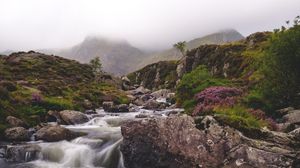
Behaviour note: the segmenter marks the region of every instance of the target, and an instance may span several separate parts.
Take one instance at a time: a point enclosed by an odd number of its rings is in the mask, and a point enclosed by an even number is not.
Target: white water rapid
[[[102,110],[97,110],[97,114],[89,115],[90,120],[86,123],[78,125],[73,125],[63,126],[73,131],[84,132],[88,134],[70,141],[48,142],[37,141],[27,142],[36,144],[41,148],[41,152],[38,154],[37,159],[30,161],[29,160],[31,153],[26,153],[24,160],[29,162],[4,165],[0,159],[0,166],[16,168],[97,168],[124,168],[123,158],[119,148],[122,141],[121,129],[120,126],[125,121],[134,119],[136,115],[143,114],[152,116],[156,115],[164,117],[167,114],[172,111],[181,111],[181,109],[172,109],[161,111],[146,110],[138,108],[137,112],[123,113],[107,113]]]

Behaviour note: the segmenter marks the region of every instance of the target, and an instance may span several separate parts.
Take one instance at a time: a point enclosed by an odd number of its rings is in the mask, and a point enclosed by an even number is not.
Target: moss
[[[219,107],[214,109],[214,113],[220,118],[228,124],[238,129],[243,129],[262,128],[263,126],[267,126],[267,123],[262,120],[258,119],[246,110],[248,109],[244,107],[239,105],[236,105],[232,107]]]

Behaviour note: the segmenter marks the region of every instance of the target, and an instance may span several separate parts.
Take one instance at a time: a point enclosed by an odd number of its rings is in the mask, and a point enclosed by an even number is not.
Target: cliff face
[[[149,65],[138,71],[132,73],[128,75],[128,77],[133,84],[138,84],[150,89],[158,89],[162,88],[173,89],[176,84],[177,78],[177,74],[176,69],[178,64],[177,61],[163,61]]]
[[[237,42],[232,43],[228,43],[221,45],[209,44],[211,45],[202,45],[186,53],[186,57],[179,61],[167,61],[155,63],[145,67],[142,69],[128,75],[134,84],[139,84],[144,86],[150,89],[156,89],[168,87],[169,88],[174,88],[177,80],[181,78],[184,74],[190,72],[196,68],[200,65],[205,65],[213,76],[228,78],[230,79],[235,78],[239,78],[247,74],[247,70],[250,74],[253,69],[248,67],[253,60],[252,53],[251,57],[247,55],[248,52],[259,51],[261,46],[267,39],[269,33],[256,33],[249,36],[244,40]],[[162,81],[168,83],[168,85],[164,85],[164,83],[155,81]],[[167,75],[161,75],[158,73],[169,74]]]

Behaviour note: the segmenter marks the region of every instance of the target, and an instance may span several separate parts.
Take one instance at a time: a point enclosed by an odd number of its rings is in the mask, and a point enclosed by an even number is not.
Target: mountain
[[[121,41],[113,40],[97,37],[87,37],[84,41],[77,45],[68,49],[61,50],[55,53],[56,54],[67,58],[74,59],[81,62],[86,63],[92,59],[96,57],[100,57],[104,71],[118,75],[123,75],[134,70],[134,66],[138,63],[138,60],[142,59],[144,54],[142,51],[132,46],[126,41]]]
[[[186,45],[188,50],[191,50],[205,44],[224,44],[229,42],[238,41],[244,39],[244,36],[242,35],[237,31],[233,29],[230,29],[226,30],[215,33],[198,38],[192,40],[187,42]],[[176,49],[172,48],[152,55],[146,58],[138,65],[136,70],[137,70],[147,65],[157,62],[161,61],[176,60],[180,59],[181,55]]]
[[[82,42],[70,48],[64,49],[41,49],[36,51],[43,53],[58,55],[67,58],[76,60],[82,63],[88,63],[92,59],[98,56],[101,60],[104,71],[111,73],[118,76],[127,74],[135,71],[155,62],[173,60],[178,60],[181,56],[179,52],[173,48],[160,52],[151,52],[153,53],[146,52],[133,46],[124,40],[114,40],[106,38],[93,36],[90,36],[85,38]],[[234,41],[240,40],[244,38],[240,33],[232,29],[227,30],[215,33],[199,38],[194,39],[188,42],[187,43],[187,49],[190,50],[198,47],[205,44],[221,44]],[[7,55],[13,51],[8,51],[3,54]]]
[[[6,50],[1,52],[0,51],[0,55],[8,55],[16,51],[10,50]]]

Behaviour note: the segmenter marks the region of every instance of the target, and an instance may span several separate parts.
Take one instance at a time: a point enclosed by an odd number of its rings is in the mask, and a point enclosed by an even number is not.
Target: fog
[[[106,37],[117,39],[125,39],[135,46],[144,49],[162,49],[170,47],[174,42],[182,40],[188,40],[224,29],[233,28],[239,31],[245,36],[257,31],[272,30],[284,24],[286,20],[289,20],[300,14],[300,0],[0,0],[0,51],[9,50],[22,50],[70,47],[81,41],[88,35],[100,35]]]

